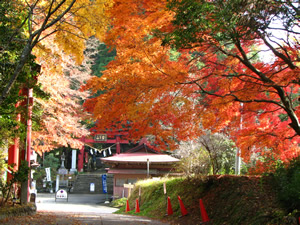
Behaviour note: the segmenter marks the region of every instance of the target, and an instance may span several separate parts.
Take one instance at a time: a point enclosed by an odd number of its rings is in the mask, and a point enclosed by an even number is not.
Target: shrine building
[[[128,197],[129,190],[123,186],[126,184],[133,184],[142,179],[154,177],[161,177],[167,175],[176,175],[174,169],[176,165],[180,160],[169,155],[160,153],[152,149],[144,143],[140,143],[140,145],[126,151],[127,152],[116,154],[106,158],[102,158],[101,161],[110,167],[107,170],[107,174],[114,174],[113,185],[113,194],[115,198]]]

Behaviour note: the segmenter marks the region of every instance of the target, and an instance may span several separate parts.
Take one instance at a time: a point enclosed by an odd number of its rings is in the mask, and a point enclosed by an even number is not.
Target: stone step
[[[71,192],[79,194],[81,193],[84,194],[90,193],[101,194],[103,193],[102,182],[102,174],[98,173],[97,174],[93,173],[87,173],[83,174],[78,174],[76,179],[74,183],[73,191]],[[113,175],[109,174],[107,174],[107,188],[108,194],[112,194],[113,192]],[[94,184],[94,191],[91,191],[92,183]]]

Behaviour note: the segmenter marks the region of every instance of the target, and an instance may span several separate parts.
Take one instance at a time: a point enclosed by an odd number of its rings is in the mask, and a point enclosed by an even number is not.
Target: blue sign
[[[102,181],[103,193],[107,193],[107,178],[106,174],[103,174],[102,177]]]

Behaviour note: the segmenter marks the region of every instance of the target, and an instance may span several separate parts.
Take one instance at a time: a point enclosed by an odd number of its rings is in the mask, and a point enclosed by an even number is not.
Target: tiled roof
[[[129,162],[136,163],[146,163],[149,158],[150,163],[165,163],[169,164],[172,163],[179,162],[179,159],[177,159],[171,156],[164,154],[159,154],[147,153],[140,152],[136,153],[124,153],[118,154],[110,157],[104,158],[102,158],[100,159],[106,163],[112,162],[117,163],[131,163]]]

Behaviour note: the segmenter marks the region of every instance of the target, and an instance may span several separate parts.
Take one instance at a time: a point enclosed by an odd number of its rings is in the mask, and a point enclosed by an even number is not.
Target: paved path
[[[160,221],[137,216],[116,214],[111,214],[118,209],[110,207],[106,204],[104,204],[106,195],[97,194],[70,194],[67,202],[65,199],[58,199],[55,201],[55,194],[37,194],[37,214],[33,216],[29,216],[20,218],[12,218],[6,221],[2,222],[4,224],[11,224],[45,225],[50,224],[65,225],[69,224],[78,225],[88,224],[103,225],[138,225],[142,224],[161,225],[166,225],[169,223],[164,223]]]
[[[104,194],[69,194],[68,201],[65,199],[55,199],[55,194],[46,194],[42,193],[37,195],[37,199],[36,203],[38,212],[54,212],[58,213],[62,212],[71,213],[110,213],[110,214],[118,210],[117,208],[108,207],[108,205],[104,203],[106,199]]]

